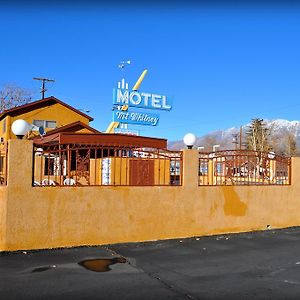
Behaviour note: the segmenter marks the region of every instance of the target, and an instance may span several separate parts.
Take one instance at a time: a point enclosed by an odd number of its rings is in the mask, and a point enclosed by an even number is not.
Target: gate
[[[130,185],[145,186],[150,186],[154,185],[154,160],[146,159],[134,159],[130,160]]]

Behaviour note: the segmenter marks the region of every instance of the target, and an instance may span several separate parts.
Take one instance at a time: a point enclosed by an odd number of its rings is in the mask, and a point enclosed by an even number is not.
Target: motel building
[[[33,186],[90,185],[149,185],[160,184],[164,185],[172,183],[180,184],[179,172],[181,160],[181,154],[167,151],[167,140],[163,139],[121,134],[103,133],[88,125],[94,119],[79,110],[52,96],[4,111],[0,116],[0,136],[2,148],[1,161],[1,183],[6,182],[5,173],[6,164],[5,159],[6,144],[8,140],[17,138],[10,128],[15,120],[23,120],[32,125],[23,138],[33,141],[34,149],[34,175]],[[176,166],[178,174],[169,174],[170,165]]]

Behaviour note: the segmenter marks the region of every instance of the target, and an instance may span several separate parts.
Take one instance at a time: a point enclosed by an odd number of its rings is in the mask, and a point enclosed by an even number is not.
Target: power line
[[[32,79],[42,81],[41,94],[42,92],[42,99],[46,98],[45,97],[45,92],[48,90],[45,87],[45,83],[48,82],[55,82],[55,80],[46,78],[39,78],[35,77]]]

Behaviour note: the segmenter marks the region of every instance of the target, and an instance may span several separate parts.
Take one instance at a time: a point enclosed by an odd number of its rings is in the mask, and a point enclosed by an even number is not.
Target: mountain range
[[[300,150],[300,121],[290,121],[283,119],[277,119],[273,120],[264,120],[265,125],[269,130],[271,143],[277,152],[284,152],[287,142],[287,137],[290,136],[294,137],[296,144],[297,153],[299,154]],[[216,150],[224,150],[235,149],[235,147],[239,148],[240,137],[239,136],[240,132],[240,128],[232,127],[227,129],[210,132],[202,136],[197,137],[196,140],[195,147],[200,147],[204,151],[208,152],[212,151],[213,145],[221,145]],[[177,141],[170,141],[168,144],[169,149],[173,150],[177,150],[184,149],[185,146],[182,140]],[[242,149],[244,146],[246,137],[246,133],[249,127],[250,123],[242,126]]]

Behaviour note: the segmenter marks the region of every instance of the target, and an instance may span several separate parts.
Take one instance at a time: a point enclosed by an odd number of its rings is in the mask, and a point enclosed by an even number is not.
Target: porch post
[[[14,139],[8,141],[8,158],[7,165],[8,163],[7,174],[7,183],[8,187],[20,187],[22,186],[27,187],[32,186],[33,172],[33,142],[30,140],[26,140]]]
[[[199,155],[198,150],[194,149],[186,149],[188,150],[183,150],[183,186],[186,187],[190,187],[194,188],[198,186],[198,182],[199,162]]]

